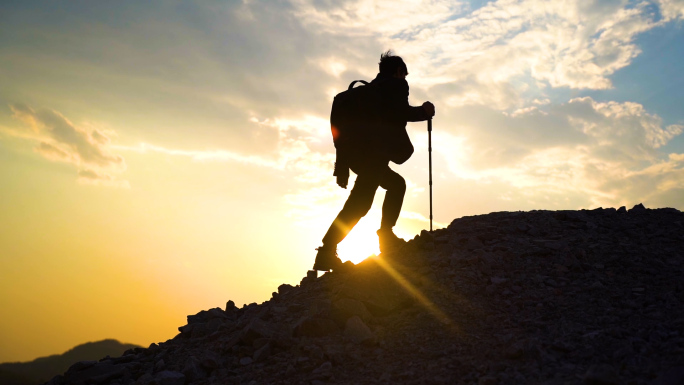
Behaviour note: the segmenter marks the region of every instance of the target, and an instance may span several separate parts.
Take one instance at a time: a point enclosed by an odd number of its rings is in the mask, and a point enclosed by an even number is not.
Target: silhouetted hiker
[[[420,107],[409,106],[409,85],[405,79],[408,74],[407,68],[402,58],[388,51],[380,56],[379,73],[371,83],[362,87],[374,87],[367,90],[378,90],[379,98],[377,117],[370,132],[364,132],[362,141],[358,140],[345,143],[336,142],[337,156],[334,173],[340,186],[346,188],[350,169],[358,175],[349,197],[322,240],[324,245],[319,247],[313,269],[325,271],[341,267],[342,263],[337,256],[337,246],[371,207],[377,187],[381,187],[387,190],[383,204],[381,225],[377,233],[379,237],[380,249],[384,252],[402,240],[395,235],[392,230],[398,220],[406,188],[405,179],[389,167],[390,160],[400,165],[410,158],[413,152],[413,147],[406,131],[407,122],[425,121],[434,116],[435,108],[432,103],[426,102]],[[336,134],[335,127],[332,127],[334,138]]]

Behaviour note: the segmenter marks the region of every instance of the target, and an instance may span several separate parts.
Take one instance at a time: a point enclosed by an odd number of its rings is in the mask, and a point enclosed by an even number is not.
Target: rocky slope
[[[358,383],[473,384],[684,384],[684,214],[674,209],[646,209],[639,204],[633,208],[560,211],[504,212],[455,219],[448,228],[421,234],[401,248],[367,260],[347,270],[303,279],[299,286],[281,285],[268,302],[236,308],[230,300],[225,309],[215,308],[188,317],[188,322],[173,339],[146,349],[131,349],[120,357],[74,364],[64,375],[54,378],[50,384],[291,384]]]

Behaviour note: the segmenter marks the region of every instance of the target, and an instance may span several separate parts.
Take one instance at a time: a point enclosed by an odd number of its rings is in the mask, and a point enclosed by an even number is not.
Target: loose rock
[[[305,285],[282,284],[270,300],[237,308],[231,300],[224,309],[216,308],[191,315],[176,337],[118,358],[74,364],[64,375],[53,378],[51,385],[98,383],[120,385],[245,383],[329,383],[560,384],[679,384],[684,374],[684,214],[674,209],[649,209],[639,204],[632,208],[561,211],[502,212],[459,218],[444,229],[421,233],[402,247],[366,260],[350,269],[307,278]]]

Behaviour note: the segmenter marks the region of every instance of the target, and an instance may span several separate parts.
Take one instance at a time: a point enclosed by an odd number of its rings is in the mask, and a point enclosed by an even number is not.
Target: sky
[[[297,284],[312,265],[320,240],[350,192],[337,187],[332,172],[335,157],[328,118],[333,97],[354,80],[375,78],[380,54],[390,48],[408,64],[411,105],[432,101],[436,107],[433,130],[434,225],[440,229],[461,216],[520,210],[569,210],[630,206],[684,208],[684,77],[680,72],[684,54],[684,0],[602,1],[502,0],[498,1],[391,0],[167,1],[4,1],[0,2],[0,304],[0,362],[28,360],[65,351],[77,344],[107,338],[144,345],[173,338],[188,314],[215,307],[266,301],[281,283]],[[407,124],[416,152],[406,164],[390,166],[406,178],[408,189],[395,233],[408,240],[429,226],[428,139],[425,121]],[[340,258],[357,262],[376,252],[383,189],[378,190],[373,208],[339,247]]]

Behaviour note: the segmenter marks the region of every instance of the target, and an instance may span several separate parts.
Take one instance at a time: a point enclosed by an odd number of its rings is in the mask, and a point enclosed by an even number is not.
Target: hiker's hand
[[[348,174],[346,175],[338,175],[336,181],[338,185],[342,188],[346,189],[347,188],[349,175]]]
[[[435,107],[431,102],[427,101],[422,104],[422,106],[426,112],[429,117],[433,117],[435,114]]]
[[[345,189],[347,188],[349,177],[349,168],[344,162],[340,163],[336,161],[335,163],[333,175],[336,176],[336,181],[339,186]]]

